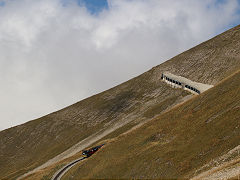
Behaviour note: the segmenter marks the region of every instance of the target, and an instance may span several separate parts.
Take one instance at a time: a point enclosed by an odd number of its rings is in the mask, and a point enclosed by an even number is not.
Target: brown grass
[[[224,154],[229,150],[239,145],[240,131],[240,89],[239,85],[240,77],[240,71],[234,75],[215,87],[183,104],[160,116],[132,132],[121,137],[107,145],[99,153],[73,168],[65,175],[63,179],[94,178],[186,178],[193,177],[195,171],[212,159]],[[217,114],[222,114],[206,124],[207,119]],[[220,112],[229,107],[232,107],[223,114]]]

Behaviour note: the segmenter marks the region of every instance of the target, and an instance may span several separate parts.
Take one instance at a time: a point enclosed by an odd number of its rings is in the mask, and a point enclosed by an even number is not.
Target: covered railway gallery
[[[199,90],[195,87],[192,86],[194,85],[188,84],[185,82],[181,81],[181,79],[179,78],[175,78],[171,76],[170,76],[167,74],[162,73],[161,78],[163,81],[175,88],[181,88],[190,92],[194,94],[199,94],[201,93],[200,90]]]

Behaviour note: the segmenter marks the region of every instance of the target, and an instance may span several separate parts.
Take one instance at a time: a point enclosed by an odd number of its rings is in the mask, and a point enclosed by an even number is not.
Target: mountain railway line
[[[71,169],[70,168],[77,164],[79,162],[91,156],[96,152],[103,146],[105,145],[103,144],[102,143],[101,145],[91,148],[87,150],[84,150],[82,153],[82,154],[87,156],[83,157],[82,157],[75,160],[71,162],[64,166],[56,172],[53,176],[51,180],[60,180],[67,171]]]
[[[87,158],[88,157],[82,157],[80,158],[75,160],[69,163],[56,172],[53,176],[51,180],[60,180],[63,176],[68,170],[79,162]]]
[[[195,173],[195,169],[205,167],[206,163],[218,157],[229,150],[239,145],[240,91],[239,87],[240,51],[239,47],[240,33],[240,25],[239,25],[170,59],[142,74],[117,86],[85,99],[65,108],[42,117],[8,129],[0,131],[0,179],[34,180],[41,179],[67,179],[70,174],[72,179],[97,177],[103,179],[107,177],[120,178],[166,178],[177,177],[181,179],[191,178],[190,173]],[[85,163],[77,164],[83,159],[74,155],[97,142],[103,142],[110,140],[110,144],[99,154]],[[66,166],[56,171],[64,161]],[[211,88],[205,92],[200,86]],[[115,157],[119,159],[117,168]],[[82,168],[70,168],[76,165]],[[105,163],[98,164],[101,160]],[[72,161],[74,157],[79,158]],[[148,166],[153,163],[152,168]],[[127,133],[131,129],[131,133]],[[111,156],[115,158],[107,158]]]

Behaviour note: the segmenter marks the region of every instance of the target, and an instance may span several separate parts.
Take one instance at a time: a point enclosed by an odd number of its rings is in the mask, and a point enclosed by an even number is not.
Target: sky
[[[107,0],[78,0],[78,5],[83,6],[85,6],[90,13],[93,14],[98,15],[102,10],[107,9],[108,9],[108,4]]]
[[[92,95],[113,87],[142,73],[178,54],[240,23],[240,0],[117,0],[24,0],[0,0],[0,103],[0,130],[8,128],[40,117],[72,104]]]

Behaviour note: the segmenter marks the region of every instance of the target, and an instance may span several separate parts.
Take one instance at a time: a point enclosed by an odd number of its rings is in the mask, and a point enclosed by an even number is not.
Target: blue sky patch
[[[91,14],[98,14],[100,12],[104,9],[108,9],[108,4],[107,0],[78,0],[78,4],[81,6],[82,5],[86,6],[86,7]]]
[[[0,1],[0,6],[4,6],[5,4],[5,2],[4,1]]]

